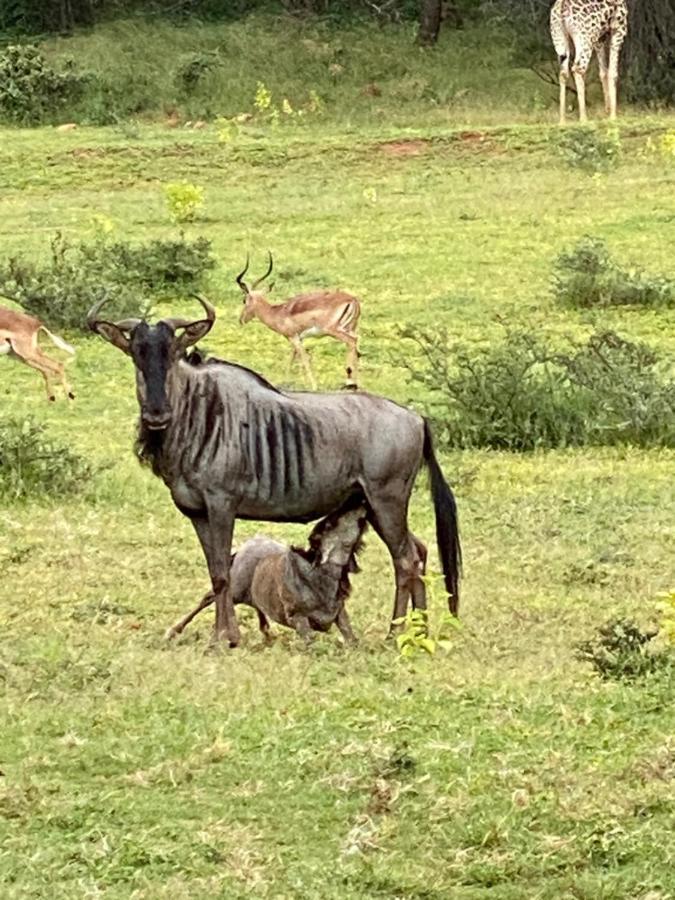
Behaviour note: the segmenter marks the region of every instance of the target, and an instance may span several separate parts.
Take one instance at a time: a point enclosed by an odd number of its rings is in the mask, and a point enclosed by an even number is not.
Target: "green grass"
[[[164,486],[132,459],[136,406],[131,363],[104,342],[66,334],[79,348],[69,371],[78,400],[47,405],[37,373],[1,359],[0,387],[6,412],[33,415],[95,464],[107,464],[78,500],[0,504],[0,681],[0,892],[3,897],[226,898],[562,898],[667,900],[672,894],[675,755],[672,672],[631,684],[601,683],[574,658],[574,645],[615,614],[653,623],[657,596],[672,588],[675,568],[675,454],[622,448],[514,455],[476,451],[446,456],[442,466],[457,493],[465,552],[464,626],[451,652],[407,663],[382,641],[391,610],[393,581],[383,546],[371,535],[349,607],[362,644],[347,653],[328,635],[306,651],[287,633],[270,649],[261,649],[252,617],[241,614],[245,645],[235,652],[207,653],[211,614],[206,612],[178,643],[166,647],[162,634],[206,589],[205,567],[189,524],[173,507]],[[204,217],[188,230],[211,237],[220,263],[209,289],[220,316],[207,348],[285,383],[288,348],[258,323],[238,327],[240,296],[233,279],[249,250],[258,271],[269,246],[277,259],[279,296],[317,284],[341,285],[363,297],[362,385],[404,402],[421,402],[400,363],[415,351],[397,340],[396,323],[443,324],[460,340],[485,342],[501,332],[500,320],[559,336],[587,334],[595,322],[651,343],[673,360],[675,311],[610,309],[593,314],[558,308],[550,293],[551,260],[585,233],[599,234],[618,257],[671,276],[675,225],[673,164],[640,156],[648,134],[674,127],[672,117],[623,119],[624,158],[616,170],[595,179],[564,167],[550,144],[548,126],[530,125],[469,128],[470,120],[418,122],[402,113],[382,125],[375,115],[351,131],[341,117],[273,130],[250,125],[232,146],[219,143],[214,125],[195,133],[148,125],[59,133],[50,129],[0,132],[0,225],[3,253],[45,254],[54,229],[79,238],[93,234],[93,215],[109,216],[125,238],[171,234],[161,185],[184,178],[206,188]],[[312,354],[324,388],[341,383],[343,349],[318,341]],[[413,528],[433,549],[433,520],[423,476],[410,511]],[[305,527],[240,523],[237,541],[260,531],[302,542]],[[168,297],[159,310],[187,314],[191,301]]]

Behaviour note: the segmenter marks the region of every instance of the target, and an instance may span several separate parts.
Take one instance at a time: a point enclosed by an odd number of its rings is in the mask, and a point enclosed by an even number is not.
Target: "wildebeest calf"
[[[311,532],[308,549],[288,546],[266,537],[256,537],[246,542],[232,557],[231,570],[233,603],[250,605],[257,610],[261,630],[267,638],[269,631],[269,620],[294,629],[304,640],[308,640],[312,630],[327,632],[335,623],[348,644],[356,641],[345,607],[351,588],[349,575],[358,571],[357,557],[367,525],[367,509],[363,503],[352,503],[320,521]],[[214,598],[211,591],[195,609],[167,632],[169,638],[179,634],[199,611],[212,603]]]

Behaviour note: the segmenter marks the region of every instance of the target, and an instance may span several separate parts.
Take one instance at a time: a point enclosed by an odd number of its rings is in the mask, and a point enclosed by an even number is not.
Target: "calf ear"
[[[94,324],[93,330],[123,352],[129,355],[130,341],[127,335],[116,325],[112,323],[104,321],[99,321]]]

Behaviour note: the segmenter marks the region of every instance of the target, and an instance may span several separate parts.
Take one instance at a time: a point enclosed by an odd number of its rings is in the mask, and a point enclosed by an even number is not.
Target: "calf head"
[[[172,370],[184,356],[187,348],[204,337],[211,328],[215,320],[215,310],[203,296],[195,295],[204,308],[207,318],[197,320],[174,318],[164,318],[153,324],[140,319],[129,319],[113,322],[99,318],[99,313],[107,298],[105,297],[90,310],[87,319],[90,329],[103,337],[132,358],[136,371],[137,394],[141,410],[141,421],[149,430],[164,430],[171,424],[172,412],[168,390]]]

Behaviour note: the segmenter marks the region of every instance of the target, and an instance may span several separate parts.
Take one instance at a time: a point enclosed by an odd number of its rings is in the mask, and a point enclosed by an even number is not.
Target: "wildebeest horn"
[[[198,300],[203,307],[206,313],[206,319],[212,326],[215,321],[216,315],[215,309],[203,295],[195,293],[190,295]],[[186,328],[201,320],[178,318],[166,318],[162,320],[175,330],[179,328]]]
[[[249,294],[249,288],[242,279],[248,270],[249,266],[249,255],[247,252],[246,263],[244,268],[242,271],[236,278],[237,283],[241,289],[245,294]]]
[[[103,297],[92,306],[87,315],[87,324],[91,330],[96,331],[96,327],[99,321],[107,321],[98,319],[98,314],[103,306],[109,298],[108,292],[104,292]],[[119,330],[126,332],[133,330],[141,321],[139,318],[129,318],[113,323]]]
[[[273,260],[271,252],[268,249],[269,263],[268,269],[262,277],[256,280],[252,286],[251,290],[255,290],[256,287],[260,284],[271,274],[273,267]]]

